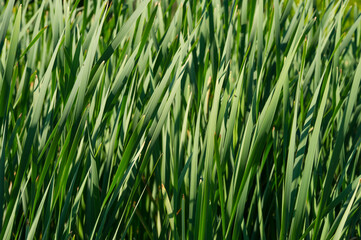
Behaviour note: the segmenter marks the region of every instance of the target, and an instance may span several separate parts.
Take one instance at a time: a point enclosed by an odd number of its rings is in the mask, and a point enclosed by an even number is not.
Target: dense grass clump
[[[63,0],[21,1],[9,0],[0,7],[0,239],[268,239],[348,239],[361,237],[361,90],[361,15],[357,6],[347,1],[242,0],[238,1],[218,0],[129,0],[95,1]]]

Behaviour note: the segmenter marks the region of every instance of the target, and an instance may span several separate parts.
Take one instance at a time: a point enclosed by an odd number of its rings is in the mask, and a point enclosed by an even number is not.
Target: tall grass
[[[361,86],[361,17],[359,9],[347,1],[326,1],[320,5],[313,1],[273,0],[238,1],[218,0],[156,0],[71,1],[51,0],[19,1],[9,0],[0,6],[0,239],[304,239],[335,239],[361,237],[361,191],[359,186],[361,177]]]

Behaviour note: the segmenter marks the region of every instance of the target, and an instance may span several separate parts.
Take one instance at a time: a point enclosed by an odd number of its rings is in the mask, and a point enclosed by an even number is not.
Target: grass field
[[[239,1],[217,0],[115,0],[111,1],[47,0],[7,0],[0,5],[0,239],[298,239],[361,239],[361,86],[361,15],[355,1],[326,1],[319,5],[317,1],[269,0]]]

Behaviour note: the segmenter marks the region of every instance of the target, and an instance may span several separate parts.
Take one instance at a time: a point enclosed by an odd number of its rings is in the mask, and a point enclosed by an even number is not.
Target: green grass
[[[82,1],[68,0],[19,1],[9,0],[0,6],[0,239],[293,239],[361,239],[361,145],[361,13],[354,1],[326,1],[320,4],[313,0],[300,1],[258,0],[252,1],[202,0]]]

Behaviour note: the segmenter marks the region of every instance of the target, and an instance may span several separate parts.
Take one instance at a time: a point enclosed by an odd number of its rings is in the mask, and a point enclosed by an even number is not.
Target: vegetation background
[[[8,0],[0,3],[0,239],[293,239],[353,239],[361,237],[361,92],[361,19],[359,1],[227,0],[114,0],[110,1],[48,0]]]

